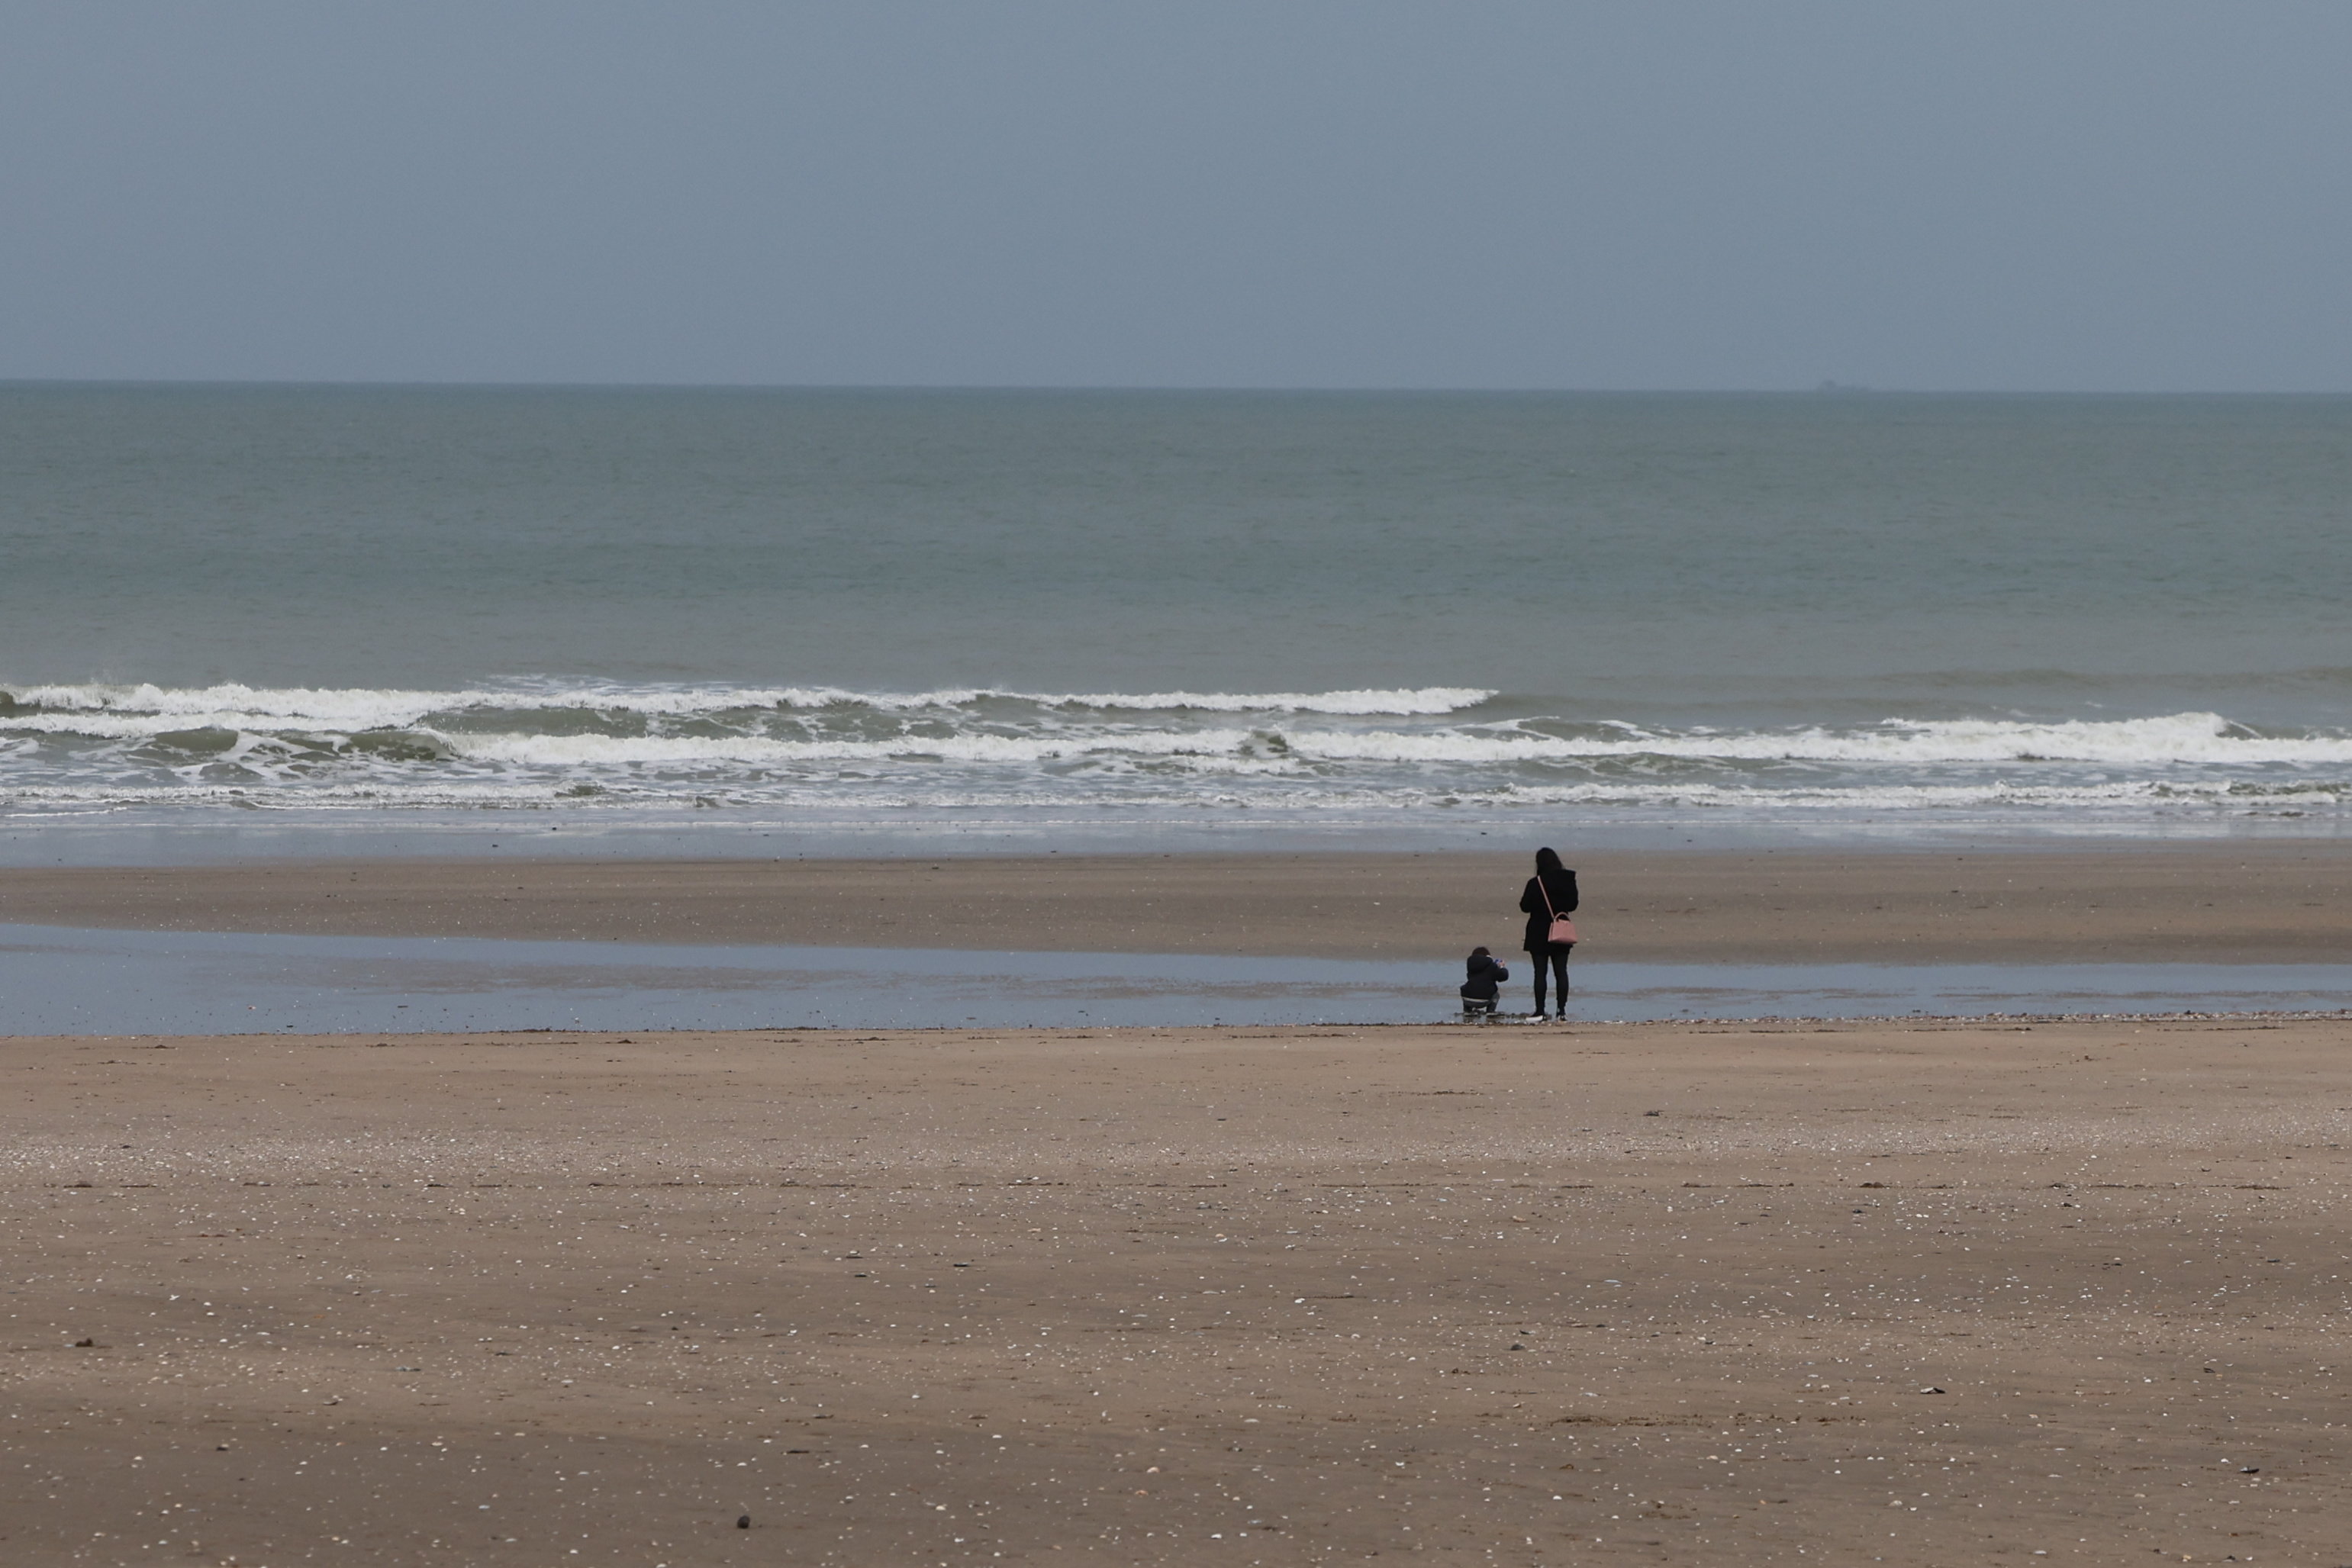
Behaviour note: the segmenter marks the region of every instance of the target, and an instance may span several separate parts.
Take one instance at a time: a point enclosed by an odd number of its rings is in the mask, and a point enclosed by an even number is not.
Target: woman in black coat
[[[1569,985],[1566,964],[1574,943],[1552,943],[1548,933],[1554,918],[1577,910],[1579,899],[1575,872],[1564,867],[1555,851],[1546,846],[1536,853],[1536,874],[1527,883],[1518,906],[1528,915],[1524,943],[1534,970],[1534,1017],[1544,1017],[1547,996],[1547,969],[1556,979],[1560,1009],[1557,1016],[1564,1020]]]

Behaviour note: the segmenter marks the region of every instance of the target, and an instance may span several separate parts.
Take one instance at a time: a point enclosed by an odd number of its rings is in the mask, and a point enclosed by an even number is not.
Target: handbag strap
[[[1554,922],[1559,918],[1547,886],[1542,881],[1539,871],[1534,878],[1543,897],[1548,914]]]

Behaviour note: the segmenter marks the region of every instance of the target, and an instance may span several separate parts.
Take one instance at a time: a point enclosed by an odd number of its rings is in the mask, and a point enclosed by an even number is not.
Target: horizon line
[[[2215,398],[2328,398],[2352,396],[2352,389],[2024,389],[1992,387],[1886,387],[1825,380],[1810,386],[1635,387],[1541,385],[1368,385],[1063,382],[845,382],[472,380],[316,378],[0,376],[0,389],[89,388],[142,389],[286,389],[507,391],[938,393],[1062,393],[1382,396],[1402,395],[1682,397],[1785,396],[1809,397]]]

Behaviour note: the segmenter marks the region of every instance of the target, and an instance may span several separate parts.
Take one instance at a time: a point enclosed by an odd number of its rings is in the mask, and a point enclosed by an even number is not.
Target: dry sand
[[[2352,1562],[2344,1144],[2352,1126],[2352,1024],[2237,1019],[2039,1025],[1187,1031],[0,1040],[8,1264],[0,1308],[0,1561],[8,1563],[1281,1563],[1341,1561],[1927,1563]]]
[[[1523,930],[1516,902],[1530,866],[1522,853],[980,857],[939,860],[642,862],[613,860],[270,862],[170,868],[0,869],[0,920],[70,925],[395,936],[452,935],[634,941],[1286,955],[1377,958],[1458,958],[1475,944],[1515,952]],[[1987,852],[1580,853],[1586,957],[1680,962],[2343,962],[2352,951],[2352,845],[2305,842]]]

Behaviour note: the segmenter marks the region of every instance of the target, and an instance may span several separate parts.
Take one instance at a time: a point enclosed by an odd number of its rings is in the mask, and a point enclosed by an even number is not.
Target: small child
[[[1495,1010],[1499,984],[1509,979],[1508,969],[1495,960],[1486,946],[1475,947],[1466,961],[1466,979],[1460,988],[1465,1014],[1492,1014]]]

